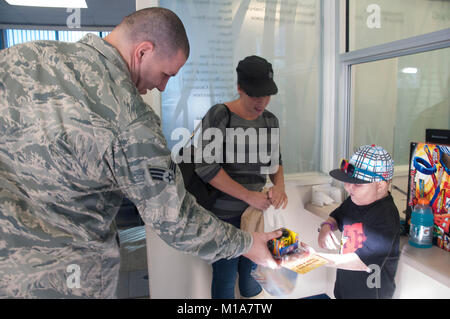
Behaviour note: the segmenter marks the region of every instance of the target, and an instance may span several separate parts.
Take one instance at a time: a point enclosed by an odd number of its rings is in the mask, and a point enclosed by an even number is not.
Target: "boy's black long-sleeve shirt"
[[[342,253],[356,253],[363,262],[372,269],[371,273],[338,269],[337,272],[334,293],[336,298],[391,298],[395,290],[395,276],[398,264],[400,227],[399,214],[390,193],[385,197],[366,206],[359,206],[353,203],[349,197],[335,210],[329,215],[337,221],[339,229],[342,233],[344,244]]]

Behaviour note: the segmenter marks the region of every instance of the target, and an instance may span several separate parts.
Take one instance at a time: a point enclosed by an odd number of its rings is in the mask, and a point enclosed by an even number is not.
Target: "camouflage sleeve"
[[[172,161],[170,153],[166,146],[165,140],[159,127],[159,120],[153,112],[148,112],[133,123],[115,139],[105,157],[116,183],[127,197],[135,203],[144,221],[168,244],[173,247],[211,262],[224,258],[233,258],[245,253],[249,250],[252,244],[252,234],[240,230],[222,221],[196,203],[192,195],[186,194],[181,173],[177,165]]]

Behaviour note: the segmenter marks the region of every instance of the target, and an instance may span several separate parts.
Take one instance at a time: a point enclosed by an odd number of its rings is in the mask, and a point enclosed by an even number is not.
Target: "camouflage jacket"
[[[98,37],[89,34],[76,43],[37,41],[19,45],[0,51],[0,297],[44,298],[81,297],[107,298],[116,296],[120,260],[114,221],[124,195],[135,203],[145,223],[172,247],[200,257],[211,262],[224,257],[235,257],[247,251],[252,243],[251,235],[222,222],[199,206],[191,195],[185,193],[180,171],[172,161],[160,125],[160,119],[142,99],[131,79],[127,66],[116,49]]]

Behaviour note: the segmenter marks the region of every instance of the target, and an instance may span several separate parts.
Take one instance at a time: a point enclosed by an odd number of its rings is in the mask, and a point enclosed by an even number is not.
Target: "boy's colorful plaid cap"
[[[362,146],[353,154],[349,160],[349,163],[353,165],[357,168],[353,177],[348,176],[341,169],[334,170],[330,172],[331,176],[341,181],[349,183],[369,183],[383,181],[382,177],[387,181],[391,180],[393,178],[394,170],[394,163],[389,153],[383,147],[372,144],[373,145],[368,145]],[[368,171],[382,176],[374,176],[367,174],[363,171]]]
[[[442,145],[438,145],[439,150],[443,153],[449,155],[450,155],[450,146]]]

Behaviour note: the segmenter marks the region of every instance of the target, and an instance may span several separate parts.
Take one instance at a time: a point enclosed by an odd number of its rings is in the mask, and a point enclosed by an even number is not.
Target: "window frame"
[[[352,68],[354,65],[389,59],[446,48],[450,48],[450,28],[445,29],[407,38],[352,51],[339,53],[337,59],[338,80],[336,90],[338,93],[336,104],[336,116],[335,120],[336,130],[336,144],[334,145],[335,155],[333,161],[336,163],[339,158],[347,158],[351,155],[353,142],[352,141],[353,134],[352,119],[354,112],[352,108]],[[348,34],[348,30],[344,29],[343,32],[339,32],[339,25],[348,25],[346,20],[347,12],[346,1],[341,0],[340,8],[336,8],[336,37],[340,37],[340,43],[345,43],[345,50],[347,46],[346,34]],[[396,176],[402,176],[408,173],[407,168],[396,166]]]

